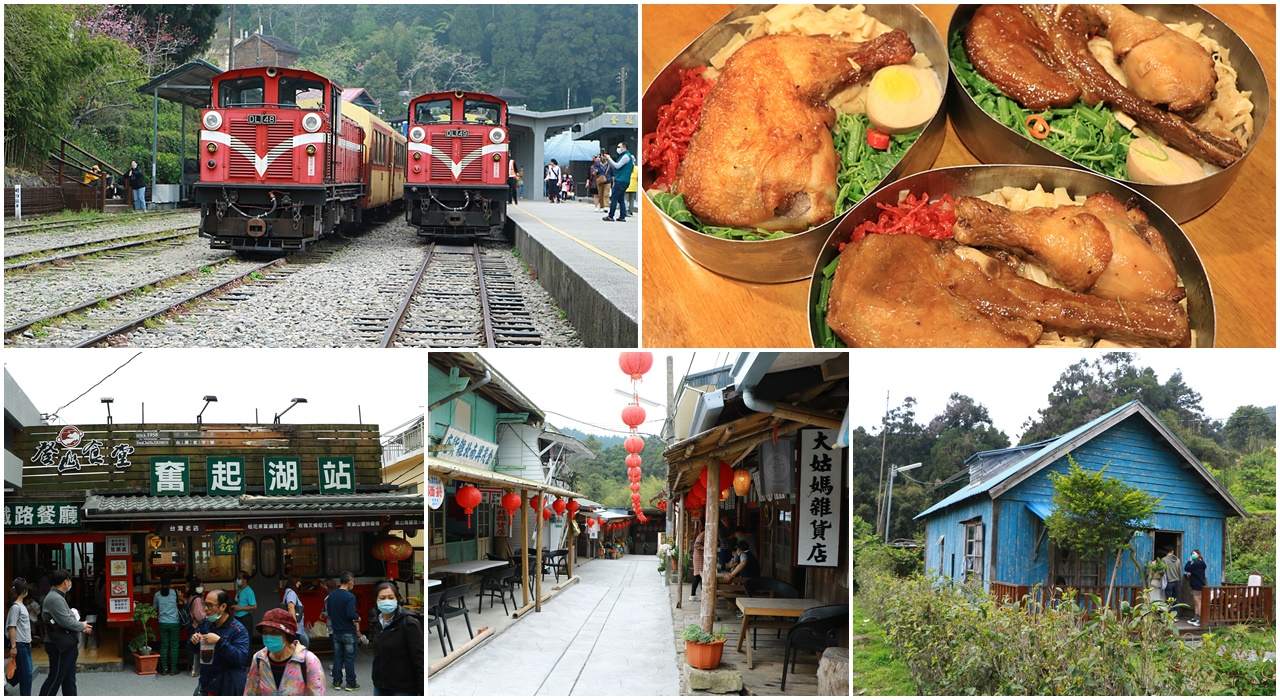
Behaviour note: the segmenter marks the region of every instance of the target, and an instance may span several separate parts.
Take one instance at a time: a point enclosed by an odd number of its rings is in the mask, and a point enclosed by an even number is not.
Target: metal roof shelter
[[[207,107],[211,104],[211,79],[224,71],[203,60],[198,59],[177,67],[157,77],[138,88],[139,93],[153,95],[153,150],[151,162],[151,186],[156,185],[158,140],[158,102],[161,98],[180,105],[182,112],[181,148],[179,160],[181,169],[185,159],[186,107],[190,106],[199,109]]]

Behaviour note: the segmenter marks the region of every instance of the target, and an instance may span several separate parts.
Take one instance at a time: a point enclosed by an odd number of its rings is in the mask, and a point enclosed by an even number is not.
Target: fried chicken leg
[[[979,73],[1007,95],[1029,109],[1037,111],[1071,106],[1079,100],[1081,91],[1062,77],[1051,64],[1053,57],[1042,49],[1049,44],[1047,39],[1027,18],[1016,5],[987,4],[979,7],[964,30],[964,44],[967,55]]]
[[[895,30],[863,43],[844,42],[828,36],[769,35],[748,42],[732,55],[704,103],[701,119],[677,174],[674,191],[684,194],[687,207],[705,223],[742,228],[760,227],[771,230],[802,231],[833,218],[836,195],[836,156],[830,132],[837,115],[825,102],[835,92],[884,66],[908,62],[916,50],[904,31]]]
[[[1193,120],[1214,100],[1217,77],[1212,56],[1195,41],[1121,5],[1115,4],[1088,5],[1107,26],[1106,36],[1112,43],[1131,90],[1139,97],[1157,106],[1166,106],[1168,110]]]

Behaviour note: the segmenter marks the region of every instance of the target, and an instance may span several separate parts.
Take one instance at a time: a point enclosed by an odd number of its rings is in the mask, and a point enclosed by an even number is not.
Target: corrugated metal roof
[[[1030,466],[1082,434],[1130,409],[1140,402],[1133,400],[1055,439],[1041,443],[1042,447],[1029,455],[1005,465],[998,473],[993,473],[981,482],[970,484],[940,501],[913,518],[919,519],[933,512],[947,507],[971,497],[988,492],[1026,467]]]

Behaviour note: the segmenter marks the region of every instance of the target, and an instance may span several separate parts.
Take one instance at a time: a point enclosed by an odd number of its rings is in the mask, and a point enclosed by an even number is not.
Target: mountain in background
[[[586,443],[589,436],[593,438],[605,449],[622,444],[626,436],[601,435],[565,427],[557,427],[557,430],[567,435]]]

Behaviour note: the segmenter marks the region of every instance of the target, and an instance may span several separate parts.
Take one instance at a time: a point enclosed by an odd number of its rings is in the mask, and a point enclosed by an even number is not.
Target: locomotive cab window
[[[265,97],[265,88],[263,76],[251,76],[246,78],[224,80],[219,84],[218,95],[218,104],[222,108],[263,106]]]
[[[424,101],[417,104],[414,116],[414,122],[420,124],[426,124],[434,122],[448,122],[452,120],[452,100],[446,99],[430,100]]]
[[[499,105],[493,102],[467,99],[464,104],[465,122],[476,124],[500,124],[501,110]]]
[[[324,95],[325,85],[319,81],[303,78],[281,77],[278,82],[279,102],[281,106],[312,109],[321,108]]]

